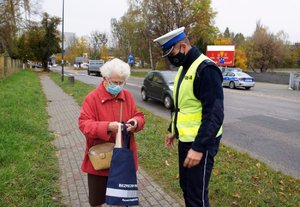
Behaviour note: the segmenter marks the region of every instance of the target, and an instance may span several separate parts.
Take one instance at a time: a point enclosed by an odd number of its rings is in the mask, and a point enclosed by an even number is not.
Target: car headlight
[[[174,90],[174,86],[173,85],[168,87],[171,89],[169,90],[173,91]]]

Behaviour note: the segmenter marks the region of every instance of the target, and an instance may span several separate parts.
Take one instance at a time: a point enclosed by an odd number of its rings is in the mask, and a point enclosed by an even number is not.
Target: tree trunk
[[[149,40],[149,49],[150,63],[151,69],[155,69],[153,63],[152,51],[151,47],[151,43]]]

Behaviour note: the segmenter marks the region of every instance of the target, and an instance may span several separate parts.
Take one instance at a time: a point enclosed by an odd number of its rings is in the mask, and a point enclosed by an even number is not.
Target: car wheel
[[[173,103],[173,102],[170,96],[168,95],[167,94],[164,98],[164,104],[165,108],[170,109],[172,107]]]
[[[235,87],[235,84],[232,80],[229,84],[229,88],[232,89],[236,88]]]
[[[245,87],[246,90],[248,90],[252,87]]]
[[[146,91],[143,89],[141,91],[141,96],[143,101],[147,101],[148,99]]]

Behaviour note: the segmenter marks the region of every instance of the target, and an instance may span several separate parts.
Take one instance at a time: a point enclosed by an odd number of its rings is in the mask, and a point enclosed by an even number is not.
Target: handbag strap
[[[122,118],[123,108],[123,102],[121,100],[120,107],[120,122],[122,122]]]
[[[122,128],[123,126],[122,135],[124,146],[125,147],[129,149],[130,149],[130,135],[128,131],[127,130],[125,122],[122,122]]]
[[[123,104],[122,100],[120,103],[120,123],[118,125],[118,130],[116,134],[115,147],[116,148],[122,148],[122,123],[121,124],[122,120]]]

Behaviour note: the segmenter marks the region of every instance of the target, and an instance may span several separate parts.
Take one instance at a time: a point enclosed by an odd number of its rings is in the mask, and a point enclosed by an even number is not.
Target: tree
[[[248,63],[249,67],[255,70],[256,68],[260,70],[260,72],[266,72],[267,69],[277,67],[282,64],[287,54],[287,47],[284,40],[285,36],[283,32],[280,32],[276,35],[269,33],[267,28],[263,26],[258,22],[256,26],[256,30],[254,32],[252,36],[248,41],[247,48],[248,50],[246,54],[247,55]]]
[[[90,57],[92,59],[97,59],[101,58],[101,56],[100,51],[102,47],[106,45],[108,41],[106,33],[101,33],[98,31],[94,31],[90,34],[90,38],[89,38],[91,46]]]
[[[118,21],[115,19],[112,20],[111,25],[112,23],[113,39],[118,41],[115,42],[115,47],[120,49],[114,52],[120,57],[127,60],[128,53],[133,53],[137,58],[143,62],[149,59],[149,53],[147,53],[149,45],[147,39],[147,34],[145,31],[145,22],[141,17],[142,13],[141,11],[130,7],[125,15]]]
[[[24,17],[26,18],[30,13],[32,8],[29,0],[6,0],[1,2],[0,5],[0,53],[4,53],[2,52],[6,51],[9,53],[10,57],[14,58],[18,55],[16,54],[17,48],[16,43],[18,38],[17,33],[24,27],[25,21]]]
[[[243,70],[247,70],[247,58],[245,52],[239,49],[235,49],[235,67],[241,68]]]
[[[231,38],[231,35],[228,27],[227,26],[223,34],[224,38]]]
[[[17,41],[19,46],[18,50],[17,57],[21,59],[31,60],[39,62],[42,62],[43,66],[46,71],[49,59],[51,55],[56,53],[60,51],[60,47],[59,44],[60,40],[59,33],[57,29],[58,24],[60,23],[60,19],[57,17],[50,17],[48,13],[44,13],[43,18],[39,24],[32,24],[23,34]]]
[[[213,43],[213,42],[217,35],[218,31],[217,27],[214,26],[214,19],[217,13],[212,10],[211,5],[211,0],[198,0],[194,1],[187,1],[187,8],[191,8],[191,14],[188,19],[185,25],[189,25],[188,26],[191,30],[192,31],[188,34],[192,44],[196,45],[201,51],[205,53],[206,51],[206,46]]]
[[[283,66],[286,67],[300,67],[300,43],[297,43],[293,45],[290,45],[289,54],[287,58],[285,59],[284,64]]]
[[[223,36],[216,38],[213,43],[215,44],[213,45],[227,45],[232,44],[232,40],[230,38],[222,37]]]
[[[43,39],[42,44],[46,47],[42,48],[41,47],[42,52],[42,56],[41,60],[43,63],[44,69],[48,69],[47,68],[50,56],[60,51],[60,47],[59,44],[60,40],[59,35],[57,28],[60,23],[60,18],[56,17],[50,17],[49,14],[45,13],[44,12],[43,17],[43,18],[41,22],[43,34]]]
[[[232,38],[232,43],[239,47],[240,46],[242,46],[244,44],[245,40],[245,38],[243,34],[242,33],[238,33],[235,35],[234,36],[233,40]]]
[[[100,51],[101,56],[101,60],[102,58],[105,62],[109,60],[110,59],[109,50],[106,46],[103,46]]]
[[[88,43],[86,39],[82,37],[81,38],[77,38],[75,37],[74,41],[72,43],[67,49],[65,53],[65,57],[64,59],[69,62],[74,63],[76,57],[83,57],[84,52],[85,53],[88,53],[89,48]]]
[[[206,44],[212,42],[217,30],[213,25],[213,19],[215,14],[210,7],[211,0],[171,0],[167,1],[163,0],[129,0],[129,9],[125,16],[121,20],[120,22],[114,21],[114,31],[113,33],[121,45],[124,45],[127,51],[135,49],[137,53],[141,47],[142,51],[140,54],[148,53],[147,57],[149,57],[150,63],[153,61],[152,68],[156,67],[154,63],[161,59],[161,49],[157,45],[153,45],[153,39],[181,26],[185,26],[190,38],[191,42],[196,44],[201,49],[206,48]],[[134,38],[139,41],[132,40]],[[121,54],[124,55],[125,51]]]

